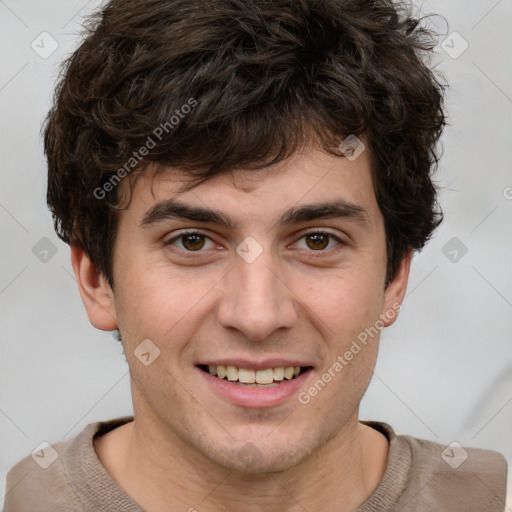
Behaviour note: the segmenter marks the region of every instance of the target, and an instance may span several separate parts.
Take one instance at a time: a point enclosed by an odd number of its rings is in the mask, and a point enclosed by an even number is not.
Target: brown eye
[[[183,253],[184,252],[206,252],[207,249],[211,249],[215,247],[215,242],[208,236],[199,232],[184,232],[165,242],[165,245],[172,248],[176,248]]]
[[[180,237],[184,248],[190,251],[195,251],[199,250],[203,248],[205,244],[205,236],[198,234],[188,234]]]
[[[338,236],[327,231],[315,230],[315,231],[303,234],[295,244],[295,247],[299,249],[304,250],[311,253],[316,252],[319,256],[325,253],[325,255],[330,254],[337,250],[342,249],[345,244]]]
[[[315,234],[306,235],[305,237],[307,246],[311,249],[316,250],[321,250],[326,248],[329,242],[329,235],[322,233],[313,233]]]

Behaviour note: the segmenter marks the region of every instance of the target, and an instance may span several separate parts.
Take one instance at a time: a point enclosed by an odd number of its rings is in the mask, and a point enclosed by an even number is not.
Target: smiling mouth
[[[214,365],[197,365],[201,370],[222,380],[226,380],[233,384],[246,387],[274,387],[284,382],[294,379],[306,371],[310,370],[313,367],[302,367],[296,366],[271,368],[260,370],[242,368],[238,368],[234,366]]]

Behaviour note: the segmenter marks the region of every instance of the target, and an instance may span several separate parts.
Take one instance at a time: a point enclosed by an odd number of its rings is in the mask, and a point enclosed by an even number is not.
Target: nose
[[[217,315],[219,323],[225,328],[237,329],[252,341],[264,341],[275,331],[281,328],[291,328],[297,320],[297,313],[294,303],[294,295],[285,282],[284,276],[280,275],[279,266],[272,263],[272,258],[263,252],[253,263],[248,263],[242,260],[224,277],[221,289],[221,297]]]

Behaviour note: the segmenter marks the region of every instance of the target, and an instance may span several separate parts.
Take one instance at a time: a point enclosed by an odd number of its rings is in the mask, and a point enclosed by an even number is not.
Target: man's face
[[[353,343],[365,329],[381,325],[378,319],[401,300],[406,272],[385,289],[386,261],[384,222],[376,202],[366,152],[353,161],[313,151],[301,156],[297,155],[268,171],[238,171],[212,179],[185,193],[178,192],[188,177],[182,172],[166,172],[136,181],[129,210],[120,213],[114,256],[114,314],[119,325],[131,374],[135,418],[140,430],[229,469],[248,471],[280,471],[296,464],[357,423],[358,406],[371,377],[377,353],[378,335],[371,336],[355,350]],[[243,385],[208,374],[208,366],[231,366],[242,368],[240,378],[252,377],[251,370],[301,366],[302,374],[290,380],[282,376],[282,370],[261,372],[260,379],[271,376],[273,384]],[[226,223],[212,217],[190,214],[192,209],[215,210]],[[316,385],[317,392],[307,392],[324,374],[324,385]],[[178,209],[169,199],[187,207]],[[332,214],[335,202],[339,210]],[[351,350],[353,358],[344,357]]]

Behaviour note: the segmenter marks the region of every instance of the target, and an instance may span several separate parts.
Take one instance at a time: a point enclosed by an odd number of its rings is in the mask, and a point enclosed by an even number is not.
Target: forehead
[[[215,176],[186,191],[185,186],[191,184],[192,180],[190,173],[174,168],[148,168],[132,185],[130,208],[131,215],[141,219],[150,208],[160,201],[171,198],[197,206],[202,206],[235,213],[239,219],[252,220],[256,214],[260,219],[279,215],[283,210],[298,204],[317,204],[341,199],[349,203],[363,207],[374,220],[379,214],[374,192],[369,160],[364,152],[355,160],[351,161],[345,158],[335,157],[317,150],[312,150],[306,153],[298,153],[277,165],[257,170],[238,169]]]

